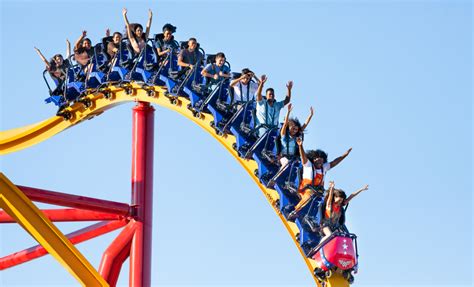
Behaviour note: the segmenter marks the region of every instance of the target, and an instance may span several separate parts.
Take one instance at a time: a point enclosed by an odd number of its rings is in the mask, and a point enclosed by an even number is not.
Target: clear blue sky
[[[64,53],[66,37],[73,43],[85,28],[95,44],[108,28],[122,31],[121,8],[127,6],[130,21],[145,23],[148,7],[154,10],[152,33],[158,33],[167,21],[178,27],[176,36],[180,41],[195,36],[208,53],[224,51],[234,70],[249,67],[259,74],[266,73],[278,99],[284,97],[285,83],[293,79],[295,113],[304,120],[311,105],[315,107],[315,116],[304,139],[306,148],[323,148],[332,159],[353,146],[352,154],[327,176],[349,193],[367,183],[371,189],[353,201],[348,212],[348,228],[359,236],[360,270],[354,286],[470,286],[472,282],[472,48],[472,5],[470,1],[436,1],[328,1],[228,2],[118,2],[1,1],[0,90],[0,130],[24,126],[47,118],[55,113],[55,107],[42,104],[48,93],[41,76],[44,66],[32,47],[38,46],[48,58],[56,53]],[[311,286],[313,281],[284,227],[248,175],[220,145],[198,127],[173,112],[157,107],[156,120],[153,267],[153,285],[161,286]],[[1,169],[14,183],[129,203],[131,143],[131,103],[116,108],[33,147],[1,157]],[[78,284],[50,255],[0,273],[0,286],[74,286]],[[34,241],[18,225],[0,225],[0,256],[34,245]],[[103,251],[117,233],[77,245],[97,268]],[[66,233],[84,225],[65,223],[58,226]],[[125,265],[119,284],[128,285]]]

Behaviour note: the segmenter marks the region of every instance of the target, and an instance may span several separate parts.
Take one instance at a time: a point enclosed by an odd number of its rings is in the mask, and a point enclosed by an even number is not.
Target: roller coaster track
[[[78,101],[66,109],[71,118],[66,119],[60,116],[54,116],[41,122],[28,126],[0,132],[0,155],[16,152],[42,142],[62,131],[101,114],[105,111],[118,105],[129,102],[146,102],[164,107],[179,113],[195,123],[206,131],[226,148],[229,153],[240,163],[263,193],[289,233],[306,264],[317,286],[323,286],[312,273],[316,267],[315,261],[306,257],[297,239],[300,231],[295,223],[287,221],[277,207],[279,195],[275,190],[265,187],[254,174],[258,164],[254,161],[241,158],[233,147],[236,140],[232,134],[218,135],[211,125],[213,118],[211,114],[203,113],[197,117],[186,107],[191,103],[188,99],[181,97],[171,100],[165,87],[159,86],[145,86],[132,82],[131,87],[125,88],[118,86],[109,86],[103,91],[90,92],[85,98],[87,104]],[[325,280],[324,286],[343,287],[350,285],[339,273],[335,273]],[[0,189],[0,199],[5,191]],[[21,225],[27,224],[19,221]],[[151,89],[155,93],[150,93]]]

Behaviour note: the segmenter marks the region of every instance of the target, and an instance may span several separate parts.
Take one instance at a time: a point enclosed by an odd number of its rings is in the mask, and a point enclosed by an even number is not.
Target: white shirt
[[[312,162],[308,159],[306,163],[307,164],[303,164],[303,180],[308,180],[312,182],[314,178],[313,171],[313,166]],[[330,170],[330,163],[327,162],[323,164],[322,169],[314,169],[315,172],[318,177],[315,183],[317,186],[318,184],[323,182],[324,177],[327,171]]]
[[[256,91],[257,91],[258,85],[257,83],[253,82],[249,82],[249,84],[243,84],[239,81],[234,87],[233,85],[234,93],[234,102],[247,102],[251,100],[254,100]]]

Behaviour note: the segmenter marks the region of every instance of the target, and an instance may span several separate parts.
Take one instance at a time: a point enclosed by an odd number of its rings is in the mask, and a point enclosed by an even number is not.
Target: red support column
[[[135,216],[135,220],[142,223],[141,236],[136,236],[132,243],[131,249],[139,252],[131,252],[130,257],[130,286],[137,287],[147,287],[151,285],[151,265],[152,243],[152,215],[153,193],[153,159],[154,137],[154,109],[149,103],[143,102],[139,102],[133,109],[132,162],[132,207],[134,207],[133,215]]]

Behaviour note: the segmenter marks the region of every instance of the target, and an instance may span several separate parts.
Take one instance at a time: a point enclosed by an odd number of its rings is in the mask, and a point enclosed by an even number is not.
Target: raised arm
[[[151,27],[152,19],[153,14],[151,9],[149,9],[149,16],[146,26],[145,35],[147,40],[150,32]]]
[[[267,79],[266,75],[262,75],[260,79],[260,81],[257,89],[256,96],[257,96],[256,98],[257,102],[260,102],[262,99],[262,93],[263,87]]]
[[[332,204],[331,204],[333,200],[333,196],[334,188],[335,185],[333,181],[330,181],[329,184],[329,188],[328,195],[326,203],[326,210],[329,210],[330,213],[332,210]],[[324,216],[323,214],[322,216]]]
[[[243,79],[245,75],[243,73],[240,77],[235,79],[231,81],[229,85],[230,87],[234,87],[239,81]]]
[[[86,36],[88,31],[84,30],[81,35],[77,40],[75,43],[74,47],[74,51],[78,50],[80,47],[80,45],[82,41]]]
[[[306,164],[308,160],[303,147],[303,140],[301,138],[297,138],[296,141],[298,145],[302,164]]]
[[[346,153],[330,162],[330,168],[334,168],[336,166],[343,160],[347,157],[352,150],[352,148],[351,148],[347,150]]]
[[[129,22],[127,16],[127,9],[125,8],[123,8],[122,12],[124,20],[126,26],[127,36],[133,49],[136,53],[139,53],[140,51],[139,46],[136,40],[133,36],[131,31]]]
[[[134,40],[134,39],[131,33],[130,26],[127,16],[127,9],[125,8],[123,8],[122,13],[126,28],[127,36],[130,41]]]
[[[284,101],[284,105],[288,105],[286,104],[290,103],[291,99],[291,93],[293,85],[293,81],[289,81],[286,86],[287,88],[287,96],[286,96]]]
[[[66,53],[66,59],[70,59],[69,58],[71,54],[71,45],[68,39],[66,39],[66,44],[67,48]]]
[[[34,48],[38,54],[39,56],[45,64],[48,70],[50,68],[50,64],[41,52],[37,47],[34,47]]]
[[[302,127],[301,130],[304,131],[310,122],[314,113],[313,107],[310,107],[310,113],[308,117]]]
[[[283,125],[281,128],[280,132],[280,136],[283,138],[286,134],[286,130],[288,126],[289,117],[292,110],[292,105],[291,102],[288,106],[288,109],[284,120]]]
[[[347,205],[352,199],[362,192],[366,190],[368,190],[369,185],[365,185],[364,187],[351,194],[344,202],[343,205]]]

